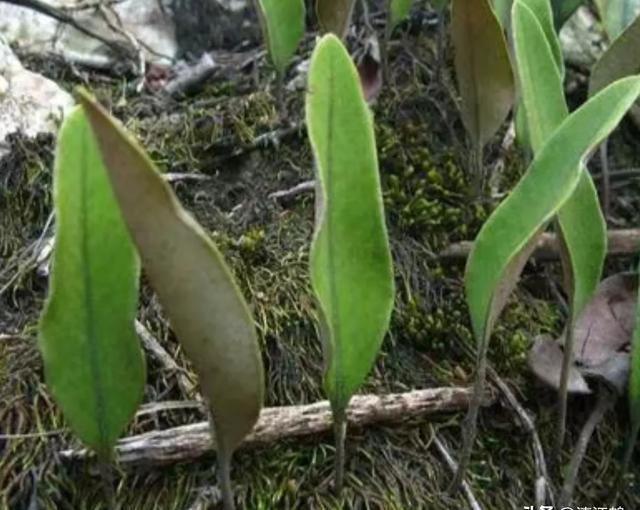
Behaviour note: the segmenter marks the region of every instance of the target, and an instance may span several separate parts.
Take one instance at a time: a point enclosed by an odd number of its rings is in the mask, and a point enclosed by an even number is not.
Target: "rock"
[[[135,39],[137,45],[147,61],[157,63],[168,64],[175,58],[178,49],[175,34],[175,28],[167,0],[124,0],[99,9],[95,8],[73,9],[77,4],[88,4],[80,0],[49,0],[44,2],[57,9],[66,9],[66,14],[73,14],[75,20],[84,27],[112,42],[119,43],[136,51],[131,38]],[[0,2],[0,32],[9,42],[26,51],[34,53],[53,53],[62,56],[69,61],[98,68],[107,68],[120,59],[106,43],[86,35],[68,25],[28,8]]]
[[[7,136],[18,131],[29,137],[34,137],[41,132],[55,133],[62,117],[74,104],[73,97],[52,81],[38,74],[25,69],[6,42],[0,36],[0,157],[4,155],[8,150],[6,143]]]
[[[95,8],[95,3],[84,0],[46,0],[45,3],[74,17],[78,23],[107,40],[122,45],[131,50],[134,55],[141,51],[146,62],[167,66],[184,57],[198,57],[206,51],[213,49],[235,49],[249,42],[255,44],[259,43],[259,28],[252,3],[247,0],[123,0],[106,4],[100,9]],[[83,34],[74,28],[28,8],[0,2],[0,33],[12,44],[27,52],[41,54],[52,53],[63,56],[67,61],[96,68],[108,68],[123,60],[107,43]],[[80,3],[86,7],[79,8]]]
[[[593,13],[587,7],[581,7],[576,12],[567,22],[563,27],[560,33],[560,39],[561,45],[566,61],[574,66],[582,68],[588,72],[605,50],[606,42],[606,37]]]

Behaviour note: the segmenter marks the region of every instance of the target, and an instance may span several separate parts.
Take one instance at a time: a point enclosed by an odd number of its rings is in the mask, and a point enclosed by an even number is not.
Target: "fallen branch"
[[[445,412],[461,411],[468,407],[471,395],[470,388],[451,387],[420,390],[400,394],[355,396],[349,406],[348,419],[350,426],[360,427],[376,423],[393,423],[416,417]],[[208,422],[202,422],[159,431],[154,431],[122,439],[116,447],[116,454],[120,465],[154,465],[193,460],[213,451],[215,447],[211,439]],[[246,439],[242,446],[260,445],[280,440],[325,433],[331,431],[333,421],[329,401],[322,401],[311,405],[275,407],[263,409],[254,430]],[[87,449],[62,451],[61,457],[70,460],[87,458],[90,454]],[[486,395],[484,404],[489,406],[494,400],[494,395]]]
[[[608,255],[612,256],[633,255],[637,254],[640,249],[640,229],[621,229],[608,231]],[[542,260],[551,260],[559,258],[558,240],[555,234],[547,233],[543,233],[538,241],[533,257]],[[466,259],[470,252],[473,245],[473,241],[463,241],[451,245],[441,252],[438,256],[443,259],[458,260]]]

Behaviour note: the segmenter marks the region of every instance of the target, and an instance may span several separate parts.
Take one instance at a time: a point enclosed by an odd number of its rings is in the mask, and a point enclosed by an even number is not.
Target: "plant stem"
[[[114,488],[111,467],[110,463],[103,460],[99,460],[98,465],[106,502],[108,510],[117,510],[116,496]]]
[[[472,177],[474,184],[476,195],[480,197],[483,193],[485,180],[483,162],[483,147],[479,144],[474,143],[472,148],[470,157],[471,161],[471,168],[474,175]]]
[[[610,171],[608,157],[608,138],[602,142],[599,149],[601,162],[602,176],[602,193],[603,211],[605,218],[608,218],[610,213],[611,195],[611,186]]]
[[[235,506],[230,473],[231,473],[231,463],[232,455],[220,452],[218,454],[218,465],[217,474],[218,484],[222,494],[223,504],[224,510],[235,510]]]
[[[211,410],[209,410],[209,427],[211,439],[216,443],[217,459],[217,483],[222,495],[223,510],[235,510],[235,506],[233,494],[233,490],[231,480],[231,464],[233,451],[228,451],[227,447],[218,436],[215,431],[215,424]]]
[[[463,444],[459,462],[450,490],[456,491],[461,487],[464,476],[470,460],[471,454],[477,431],[477,420],[481,404],[483,399],[487,368],[487,357],[489,338],[484,338],[481,344],[477,355],[476,368],[476,373],[472,397],[463,427]]]
[[[573,304],[569,304],[568,321],[565,337],[563,361],[559,389],[558,414],[556,428],[556,434],[554,452],[552,463],[559,467],[561,456],[565,436],[568,400],[568,386],[570,373],[574,358],[573,348],[574,332]]]
[[[284,96],[284,74],[277,70],[276,75],[276,104],[279,116],[281,121],[286,120],[286,116]]]
[[[597,425],[600,423],[608,409],[613,406],[616,400],[615,395],[603,385],[598,390],[598,400],[593,410],[583,428],[571,458],[567,474],[563,486],[559,501],[559,508],[568,506],[571,502],[580,466],[585,454],[592,435]]]
[[[341,494],[344,485],[345,465],[346,458],[345,453],[346,432],[347,428],[347,421],[345,411],[334,413],[334,429],[335,447],[336,451],[335,456],[335,491],[337,495]]]

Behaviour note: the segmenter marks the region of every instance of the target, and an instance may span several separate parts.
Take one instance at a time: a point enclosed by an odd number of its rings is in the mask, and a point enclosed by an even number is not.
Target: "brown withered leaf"
[[[365,99],[370,104],[376,100],[382,89],[383,83],[383,78],[379,43],[376,35],[372,35],[367,41],[362,55],[357,60],[357,68],[361,83]]]
[[[600,283],[596,292],[579,317],[574,328],[574,363],[570,376],[569,391],[573,393],[590,393],[588,381],[597,379],[612,386],[620,393],[625,389],[629,371],[629,351],[635,320],[635,312],[638,288],[638,275],[634,273],[620,273],[607,278]],[[558,390],[562,364],[564,335],[555,341],[541,337],[536,339],[528,357],[529,366],[539,379]]]
[[[322,31],[326,33],[333,33],[339,37],[344,38],[348,30],[350,23],[355,2],[355,0],[316,0],[316,14]]]

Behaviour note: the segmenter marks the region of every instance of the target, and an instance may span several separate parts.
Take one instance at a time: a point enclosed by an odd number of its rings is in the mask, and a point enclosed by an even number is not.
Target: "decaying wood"
[[[349,427],[360,427],[377,423],[393,423],[420,416],[465,410],[468,406],[471,395],[471,389],[460,387],[449,387],[413,391],[399,394],[354,396],[348,410]],[[214,451],[214,443],[211,439],[209,425],[206,421],[159,431],[154,431],[120,440],[116,447],[117,459],[122,466],[133,465],[155,465],[192,460]],[[272,443],[279,440],[326,433],[332,429],[332,417],[329,401],[323,401],[308,405],[264,408],[254,429],[242,445],[248,446]],[[62,459],[85,459],[89,454],[87,450],[68,450],[61,452]],[[495,400],[492,394],[487,394],[483,405],[489,405]]]
[[[621,229],[608,231],[608,255],[612,256],[633,255],[637,254],[640,249],[640,229]],[[559,258],[559,254],[558,241],[555,235],[550,233],[544,233],[540,237],[532,257],[542,260],[551,260]],[[472,241],[464,241],[458,243],[452,244],[439,254],[439,257],[445,259],[466,259],[470,252],[473,245]]]

